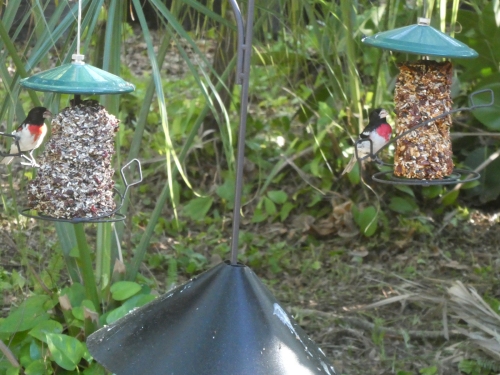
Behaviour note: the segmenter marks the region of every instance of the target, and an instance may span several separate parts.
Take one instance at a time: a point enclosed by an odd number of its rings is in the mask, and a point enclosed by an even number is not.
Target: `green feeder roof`
[[[73,55],[75,61],[55,68],[38,73],[30,77],[21,80],[21,85],[28,88],[39,91],[45,91],[80,95],[84,94],[91,95],[118,94],[131,92],[135,90],[134,85],[113,74],[83,62],[83,55]]]
[[[453,38],[430,26],[430,19],[424,18],[419,18],[417,24],[375,34],[374,36],[364,38],[362,42],[375,47],[385,49],[402,52],[415,54],[455,58],[473,58],[478,56],[478,53],[463,43]]]

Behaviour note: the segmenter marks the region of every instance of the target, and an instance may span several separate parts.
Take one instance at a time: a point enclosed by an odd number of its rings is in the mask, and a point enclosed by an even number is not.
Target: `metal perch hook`
[[[236,164],[235,202],[234,200],[233,222],[231,246],[231,265],[236,265],[237,263],[240,216],[243,181],[244,158],[246,125],[248,109],[249,75],[250,71],[251,52],[253,32],[254,6],[254,0],[248,0],[246,26],[244,23],[242,14],[236,0],[229,0],[234,12],[236,20],[238,33],[238,42],[236,83],[242,86],[240,108],[240,118]]]

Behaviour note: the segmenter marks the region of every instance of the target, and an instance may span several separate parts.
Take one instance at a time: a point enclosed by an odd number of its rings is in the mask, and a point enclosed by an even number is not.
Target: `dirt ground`
[[[500,237],[498,214],[485,214],[475,210],[467,222],[463,222],[457,227],[447,226],[437,236],[421,236],[405,233],[391,241],[368,248],[367,241],[362,238],[341,239],[337,237],[319,242],[313,252],[322,265],[319,269],[285,274],[283,279],[272,287],[278,299],[288,305],[298,321],[327,354],[340,374],[458,374],[458,363],[465,358],[487,358],[500,367],[498,359],[477,350],[477,346],[459,330],[472,328],[459,316],[461,308],[454,305],[447,290],[458,280],[468,287],[474,287],[480,295],[500,299]],[[309,251],[298,253],[298,262],[304,262],[312,255]]]

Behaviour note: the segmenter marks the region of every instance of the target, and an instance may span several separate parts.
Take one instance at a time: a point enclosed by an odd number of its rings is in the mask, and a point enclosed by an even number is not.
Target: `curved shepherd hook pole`
[[[253,30],[254,8],[254,0],[248,0],[247,15],[246,25],[244,24],[242,15],[236,0],[229,0],[235,14],[238,32],[238,47],[237,62],[236,83],[242,85],[240,109],[240,118],[236,167],[235,199],[233,217],[233,225],[231,247],[231,265],[237,265],[238,245],[240,219],[241,201],[243,182],[243,175],[246,127],[248,104],[249,79]]]

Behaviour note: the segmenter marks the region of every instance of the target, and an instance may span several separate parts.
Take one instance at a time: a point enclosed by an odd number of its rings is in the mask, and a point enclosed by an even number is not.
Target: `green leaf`
[[[416,210],[418,208],[417,207],[416,203],[412,200],[404,198],[398,197],[393,197],[390,202],[389,204],[389,208],[394,211],[403,214],[410,213]]]
[[[5,333],[14,333],[31,329],[40,323],[49,319],[50,315],[46,311],[52,306],[46,306],[46,304],[49,300],[49,296],[39,295],[35,295],[25,300],[19,307],[0,323],[0,332]]]
[[[122,301],[127,299],[133,296],[138,293],[141,289],[140,285],[134,282],[128,281],[120,281],[115,283],[111,286],[110,290],[112,294],[112,298],[117,301]]]
[[[436,197],[440,195],[443,191],[443,187],[438,185],[430,185],[432,186],[422,187],[422,195],[426,198],[431,199]]]
[[[285,202],[287,203],[284,203],[280,210],[280,219],[282,222],[286,220],[288,217],[291,210],[295,208],[295,205],[289,202]]]
[[[85,319],[84,314],[84,308],[86,308],[91,311],[96,312],[96,310],[94,304],[89,300],[83,300],[80,306],[75,307],[72,309],[72,313],[74,317],[78,320],[82,321]]]
[[[47,368],[48,365],[44,359],[39,359],[32,362],[26,367],[24,371],[25,375],[48,375]]]
[[[279,190],[275,190],[273,191],[269,191],[267,194],[267,195],[274,203],[279,204],[283,204],[287,201],[288,197],[288,195],[283,191]]]
[[[495,131],[500,131],[500,116],[498,115],[500,111],[500,83],[494,81],[498,81],[500,78],[500,74],[496,74],[495,76],[491,76],[484,80],[485,83],[490,82],[494,82],[476,87],[476,89],[491,89],[494,94],[494,104],[491,106],[477,109],[472,112],[475,117],[488,128]],[[488,103],[490,99],[488,94],[481,94],[474,98],[474,102],[477,104],[481,104]]]
[[[228,207],[228,208],[232,208],[232,205],[234,200],[235,186],[235,182],[234,178],[226,178],[223,184],[218,186],[216,189],[216,194],[227,203]]]
[[[448,206],[454,203],[456,203],[455,202],[459,195],[459,190],[452,190],[443,196],[442,201],[443,206]]]
[[[21,368],[19,367],[9,367],[6,372],[6,375],[19,375]]]
[[[262,210],[262,208],[259,208],[259,207],[255,209],[252,219],[252,223],[259,223],[267,219],[268,215],[267,213]]]
[[[58,322],[54,320],[48,320],[41,322],[29,331],[29,335],[43,342],[47,343],[46,336],[47,333],[63,333],[63,326]]]
[[[362,212],[358,211],[353,205],[353,216],[360,229],[361,233],[367,237],[372,236],[376,231],[378,224],[377,216],[378,217],[376,208],[372,206],[366,207]]]
[[[277,213],[277,209],[276,206],[272,200],[267,197],[264,197],[263,200],[265,211],[269,216],[272,216],[276,214]]]
[[[30,342],[29,351],[30,357],[33,361],[34,360],[42,359],[42,352],[41,347],[39,342],[35,340],[34,340]]]
[[[183,211],[184,215],[194,220],[202,220],[206,215],[210,209],[213,203],[213,197],[199,197],[191,200],[189,202],[184,208]]]
[[[405,193],[411,196],[411,197],[415,197],[414,193],[411,187],[407,185],[395,185],[395,187],[396,189]]]
[[[98,363],[97,362],[93,362],[88,368],[83,371],[83,375],[106,375],[107,373],[105,369]]]
[[[53,359],[59,366],[69,371],[75,370],[83,355],[85,350],[83,344],[75,338],[67,335],[50,333],[46,335],[47,337],[47,344]]]
[[[359,161],[347,175],[352,185],[356,185],[360,183],[361,179],[360,170],[359,164],[360,166],[360,164]]]
[[[477,373],[475,374],[480,374],[480,367],[476,361],[474,360],[463,360],[459,362],[458,369],[466,374],[472,374]]]
[[[437,374],[438,371],[437,366],[429,366],[431,367],[423,368],[420,370],[419,371],[420,374],[425,375],[433,375]]]
[[[121,306],[119,308],[115,309],[109,313],[106,317],[106,323],[111,324],[124,316],[134,309],[142,306],[154,300],[156,296],[150,295],[139,295],[130,299]]]

